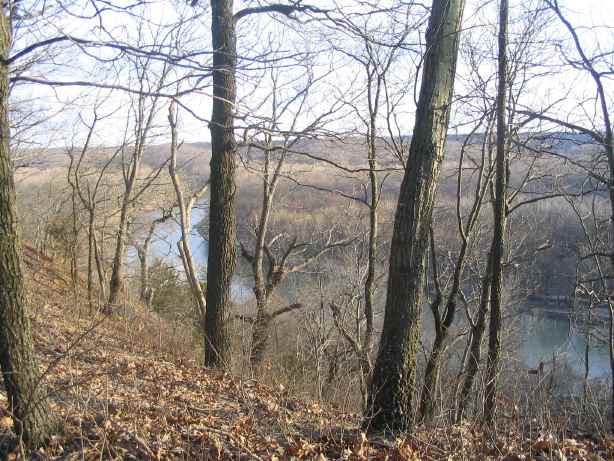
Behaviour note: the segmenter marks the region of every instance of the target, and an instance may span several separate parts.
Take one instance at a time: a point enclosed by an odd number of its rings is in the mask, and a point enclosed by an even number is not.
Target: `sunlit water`
[[[518,315],[519,353],[528,367],[537,367],[540,362],[552,364],[553,360],[561,363],[566,362],[569,367],[580,377],[584,376],[585,364],[585,354],[587,342],[587,335],[584,325],[576,325],[568,320],[543,316],[536,312],[532,313],[526,312]],[[590,378],[601,378],[610,376],[609,352],[607,344],[592,337],[589,344],[588,364]]]
[[[181,238],[181,233],[179,224],[172,219],[156,227],[155,238],[152,241],[150,249],[150,258],[162,258],[166,263],[171,264],[180,272],[183,272],[183,267],[177,244]],[[195,264],[201,271],[201,277],[204,281],[206,271],[208,248],[208,243],[201,235],[197,228],[206,217],[207,213],[206,209],[198,207],[194,207],[191,214],[191,230],[189,236],[189,240]],[[232,294],[235,301],[242,301],[250,296],[251,291],[237,279],[233,283],[232,290]],[[133,263],[137,263],[136,252],[132,247],[128,253],[128,259]],[[160,215],[156,213],[151,213],[152,219]]]
[[[562,318],[553,318],[541,315],[539,308],[519,313],[509,320],[509,326],[513,332],[512,343],[516,344],[515,351],[516,358],[525,364],[527,368],[537,368],[542,361],[549,368],[553,362],[560,364],[566,363],[579,378],[584,375],[587,338],[584,326],[570,325],[570,321]],[[179,271],[183,270],[177,247],[180,237],[179,225],[172,220],[158,227],[151,249],[153,257],[163,258],[174,265]],[[610,377],[610,371],[608,346],[592,338],[589,351],[589,378]],[[192,215],[192,229],[189,238],[196,264],[204,271],[207,261],[207,242],[198,232],[197,227],[206,216],[206,210],[202,208],[194,208]],[[237,279],[233,285],[233,296],[237,302],[246,301],[251,295],[250,288]],[[432,322],[429,314],[425,311],[423,318],[424,329],[428,329]],[[133,250],[128,257],[137,261]]]

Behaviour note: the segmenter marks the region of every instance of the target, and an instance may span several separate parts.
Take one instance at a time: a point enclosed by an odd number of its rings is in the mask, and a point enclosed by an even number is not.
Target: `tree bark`
[[[40,381],[40,375],[32,338],[25,296],[20,256],[21,250],[17,226],[16,202],[15,190],[9,144],[9,70],[7,64],[0,64],[0,361],[8,400],[9,410],[13,417],[15,431],[28,447],[35,447],[45,442],[52,430],[52,419],[46,397],[46,392]],[[0,55],[6,60],[11,44],[11,23],[7,13],[7,8],[3,8],[0,18]]]
[[[272,319],[271,315],[267,311],[268,302],[263,306],[261,306],[259,301],[258,304],[257,312],[253,327],[251,351],[250,352],[250,365],[254,369],[260,365],[264,357],[264,353],[268,345],[270,327]]]
[[[377,172],[376,130],[377,114],[382,80],[378,77],[376,91],[372,102],[371,82],[369,82],[369,105],[370,109],[369,130],[367,137],[368,149],[369,177],[370,194],[368,206],[369,213],[368,255],[367,276],[364,287],[365,306],[364,310],[365,320],[365,331],[362,343],[362,357],[360,357],[361,369],[361,387],[363,391],[363,406],[366,407],[368,401],[367,390],[373,367],[370,356],[373,340],[374,324],[373,326],[376,283],[376,267],[377,263],[379,219],[378,211],[379,201],[379,182]]]
[[[368,405],[365,412],[365,426],[371,430],[396,432],[411,429],[414,415],[413,401],[416,372],[416,360],[420,336],[420,320],[423,284],[425,275],[425,257],[427,253],[434,198],[444,152],[453,90],[461,22],[464,5],[464,0],[434,0],[427,33],[425,60],[415,126],[410,148],[408,164],[401,187],[396,213],[391,248],[390,265],[383,332],[369,392]]]
[[[472,330],[471,339],[468,356],[468,363],[460,393],[456,417],[458,423],[464,418],[471,394],[471,390],[478,371],[481,358],[481,348],[483,336],[486,329],[486,322],[488,317],[490,302],[491,272],[492,258],[489,252],[486,274],[482,283],[482,289],[480,303],[475,323],[471,325]]]
[[[508,0],[500,0],[498,45],[499,43],[498,60],[497,120],[497,142],[493,240],[491,252],[492,256],[490,299],[491,305],[490,312],[488,358],[487,365],[485,405],[485,422],[492,426],[496,421],[496,387],[499,368],[502,294],[502,270],[505,242],[507,195],[507,161],[506,157],[507,121],[506,113],[507,73],[507,42]]]
[[[88,226],[88,271],[87,280],[88,302],[89,307],[90,311],[93,311],[93,275],[94,253],[94,245],[95,233],[94,220],[95,216],[92,210],[88,210],[89,211]]]
[[[231,306],[231,283],[236,263],[235,220],[235,195],[236,143],[234,135],[234,115],[236,95],[236,46],[235,25],[232,0],[211,0],[213,57],[213,98],[212,115],[210,124],[211,138],[211,148],[210,177],[211,185],[209,239],[207,275],[207,308],[205,320],[205,367],[225,367],[229,365],[230,355],[230,345],[227,329],[227,320]]]
[[[116,242],[112,266],[112,270],[109,287],[109,297],[107,309],[107,313],[111,313],[114,307],[118,307],[120,302],[120,296],[124,289],[124,265],[125,241],[127,230],[128,216],[130,201],[131,190],[126,190],[120,214],[120,220],[115,238]]]

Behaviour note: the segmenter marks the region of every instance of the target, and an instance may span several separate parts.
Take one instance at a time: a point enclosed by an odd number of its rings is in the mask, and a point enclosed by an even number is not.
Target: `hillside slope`
[[[73,296],[65,274],[49,260],[26,247],[25,258],[35,337],[54,411],[58,416],[61,428],[48,446],[28,459],[101,460],[274,459],[427,460],[478,459],[595,460],[614,459],[614,443],[601,441],[568,439],[556,441],[545,436],[533,441],[523,440],[511,430],[492,444],[476,430],[466,426],[421,431],[409,438],[390,441],[368,438],[358,429],[359,417],[291,398],[281,389],[271,389],[256,382],[200,368],[192,361],[181,358],[181,350],[167,330],[162,336],[162,320],[146,312],[136,312],[111,319],[91,314]],[[4,392],[0,394],[0,437],[6,446],[12,437]],[[23,459],[18,452],[10,452],[7,459]]]

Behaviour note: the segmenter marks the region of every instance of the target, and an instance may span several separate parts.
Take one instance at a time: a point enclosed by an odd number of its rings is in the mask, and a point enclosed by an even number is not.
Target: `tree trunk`
[[[225,367],[229,365],[230,355],[230,345],[227,329],[227,320],[231,306],[231,284],[236,262],[235,219],[235,194],[236,144],[234,136],[234,107],[236,96],[235,80],[236,54],[236,42],[232,0],[211,0],[213,57],[213,102],[210,126],[211,136],[211,150],[210,175],[211,185],[209,239],[207,275],[207,308],[205,322],[205,366],[214,367]]]
[[[610,432],[614,434],[614,306],[610,302],[609,309],[609,352],[610,366],[611,376],[613,381],[611,386],[611,397]]]
[[[251,351],[250,352],[250,364],[253,370],[260,365],[264,357],[264,353],[268,345],[269,333],[272,318],[270,314],[267,313],[267,303],[265,300],[263,305],[262,302],[257,302],[258,306],[256,318],[253,327]]]
[[[489,341],[486,385],[485,408],[485,421],[492,426],[496,421],[496,386],[499,369],[502,293],[502,268],[504,253],[506,220],[507,194],[506,143],[507,135],[506,122],[507,64],[507,38],[508,0],[500,0],[498,71],[497,112],[497,138],[496,171],[494,214],[494,224],[492,248],[492,267],[490,300],[491,300],[489,331]]]
[[[87,279],[88,301],[90,311],[93,311],[93,268],[95,255],[94,254],[95,229],[94,224],[94,214],[92,210],[89,210],[88,227],[88,272]]]
[[[131,191],[127,190],[125,194],[120,215],[120,220],[116,236],[116,243],[113,260],[111,277],[109,287],[108,313],[111,313],[114,307],[118,307],[120,300],[120,296],[124,289],[124,264],[125,240],[127,231],[128,211]]]
[[[13,416],[15,431],[28,447],[35,447],[45,442],[52,430],[52,419],[46,397],[46,392],[40,381],[40,376],[32,338],[25,296],[20,256],[21,249],[18,235],[15,196],[15,190],[9,144],[9,119],[8,115],[9,83],[9,70],[7,64],[0,64],[0,71],[0,360],[8,401],[9,410]],[[0,15],[0,52],[3,59],[7,58],[11,43],[11,25],[5,8]]]
[[[105,290],[106,292],[106,275],[104,269],[103,257],[98,247],[97,240],[95,234],[93,234],[93,239],[92,241],[94,249],[94,254],[96,265],[97,272],[99,281],[100,293],[99,299],[106,300]],[[100,239],[104,242],[104,238]]]
[[[175,109],[174,104],[170,104],[168,118],[171,130],[171,153],[169,167],[169,172],[175,191],[180,218],[181,239],[177,244],[186,276],[199,310],[199,323],[204,327],[204,321],[206,313],[206,295],[201,285],[195,263],[193,257],[189,239],[191,228],[191,212],[193,207],[196,203],[204,194],[207,188],[206,184],[189,199],[186,203],[180,178],[176,170],[178,144],[177,121],[177,115]]]
[[[415,126],[411,143],[407,169],[401,187],[396,213],[391,249],[385,316],[381,342],[370,387],[368,405],[365,414],[365,426],[372,430],[387,431],[403,431],[411,428],[414,410],[413,401],[416,372],[416,356],[419,348],[422,293],[425,271],[425,257],[427,253],[434,198],[444,152],[454,83],[460,26],[464,4],[464,0],[434,0],[426,38],[426,53]]]
[[[482,283],[482,289],[480,303],[475,323],[472,327],[471,341],[468,356],[468,363],[460,393],[456,419],[458,423],[464,418],[471,394],[471,390],[478,371],[481,358],[481,348],[483,336],[486,328],[486,322],[489,311],[490,301],[490,279],[492,259],[489,253],[486,274]]]
[[[137,249],[138,255],[140,262],[140,301],[149,309],[151,309],[151,304],[153,297],[153,292],[150,286],[150,279],[149,274],[150,270],[149,265],[149,259],[148,254],[150,241],[146,240],[142,248]]]
[[[427,422],[432,419],[434,412],[436,396],[436,390],[438,385],[439,375],[444,349],[444,344],[448,334],[440,333],[436,335],[431,353],[427,361],[420,403],[420,416],[423,421]]]
[[[367,404],[367,389],[372,371],[372,364],[370,356],[373,340],[374,303],[378,244],[378,214],[379,198],[377,170],[376,145],[376,125],[377,109],[379,102],[379,88],[377,90],[375,104],[371,104],[371,113],[368,138],[368,153],[370,192],[369,211],[369,232],[367,277],[364,284],[365,307],[364,311],[366,324],[364,337],[362,342],[361,373],[361,390],[363,387],[363,397],[364,409]]]

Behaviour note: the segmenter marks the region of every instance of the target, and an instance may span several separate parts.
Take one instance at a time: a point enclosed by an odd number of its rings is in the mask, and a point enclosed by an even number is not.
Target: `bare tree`
[[[83,146],[78,150],[74,145],[67,151],[70,161],[67,173],[68,182],[71,187],[74,201],[74,196],[78,197],[82,207],[87,211],[88,256],[87,267],[87,287],[89,307],[93,310],[94,286],[94,264],[96,267],[101,298],[105,298],[106,288],[106,277],[99,243],[96,234],[96,223],[98,208],[103,199],[99,195],[105,185],[105,176],[109,169],[120,153],[123,146],[115,149],[99,169],[86,169],[87,155],[93,148],[91,144],[97,124],[101,118],[95,110],[92,122],[87,128],[87,135]],[[74,215],[72,219],[78,219]]]
[[[231,307],[231,283],[236,263],[235,232],[235,196],[236,144],[234,132],[234,108],[236,97],[236,34],[232,0],[211,0],[211,10],[212,18],[211,29],[213,49],[213,103],[211,121],[209,125],[211,133],[210,191],[207,281],[207,309],[205,319],[205,365],[211,367],[227,367],[229,361],[230,347],[227,329],[227,318]]]
[[[169,65],[163,64],[159,77],[153,77],[153,83],[150,71],[151,59],[146,58],[142,61],[136,60],[135,65],[136,79],[139,93],[132,98],[131,110],[134,117],[133,124],[134,137],[132,146],[127,142],[123,143],[120,153],[123,183],[123,189],[119,214],[119,220],[116,233],[115,244],[109,288],[109,294],[107,310],[109,314],[120,301],[120,296],[124,289],[124,276],[125,256],[128,228],[132,208],[136,202],[158,177],[166,165],[163,165],[152,172],[145,178],[140,177],[144,152],[159,108],[160,97],[157,93],[163,86],[169,71]]]
[[[507,50],[508,32],[507,34],[509,8],[507,0],[501,0],[499,7],[498,62],[498,79],[496,112],[497,120],[496,165],[495,182],[495,194],[493,206],[494,214],[494,227],[491,251],[490,314],[488,358],[486,384],[485,421],[490,424],[495,424],[496,408],[496,388],[499,363],[500,345],[502,293],[503,260],[504,256],[507,210],[507,179],[508,175],[507,154],[507,113],[506,98],[508,90],[508,77]]]
[[[365,414],[365,425],[373,430],[400,431],[411,428],[413,419],[413,400],[416,375],[416,358],[419,346],[422,293],[425,275],[425,259],[427,254],[434,198],[446,141],[449,116],[453,90],[461,20],[465,1],[448,0],[444,1],[434,0],[428,27],[422,81],[408,161],[411,166],[405,173],[399,196],[392,240],[385,317],[381,341],[370,387],[368,405]]]
[[[404,101],[409,83],[401,86],[393,84],[394,67],[407,51],[407,39],[410,33],[418,29],[421,16],[409,14],[413,5],[399,5],[399,12],[393,7],[381,21],[373,25],[371,15],[362,25],[355,22],[362,17],[354,19],[348,15],[343,16],[345,33],[352,39],[351,46],[359,41],[359,49],[345,49],[335,42],[331,44],[333,49],[350,58],[358,67],[364,80],[359,82],[360,94],[345,101],[360,122],[366,150],[367,178],[360,185],[364,194],[346,197],[367,208],[368,222],[365,241],[366,267],[362,285],[363,299],[353,294],[346,293],[330,303],[334,323],[358,361],[360,385],[364,409],[367,403],[367,391],[373,367],[371,356],[375,333],[374,320],[376,313],[376,291],[383,274],[378,274],[381,256],[380,209],[384,185],[394,171],[390,164],[393,158],[399,159],[404,168],[404,157],[405,143],[396,123],[397,108]],[[361,319],[352,315],[361,304]],[[361,258],[362,252],[354,252],[361,260],[356,264],[365,264]],[[348,316],[350,321],[343,321]]]
[[[210,179],[211,183],[209,221],[209,246],[207,270],[207,309],[205,321],[205,366],[226,367],[229,363],[230,347],[227,329],[227,321],[231,307],[231,284],[236,264],[235,181],[236,159],[236,142],[234,132],[237,58],[236,45],[236,25],[239,20],[254,14],[275,13],[291,17],[295,12],[319,10],[316,8],[296,2],[249,7],[233,13],[233,0],[211,0],[213,59],[213,97],[210,127],[212,148],[210,167]],[[191,4],[195,5],[199,0],[194,0]]]
[[[460,248],[452,266],[451,285],[445,293],[440,280],[441,274],[439,269],[434,232],[431,231],[431,257],[432,275],[434,290],[434,300],[429,304],[433,316],[435,337],[431,351],[426,362],[425,373],[420,402],[420,418],[425,421],[429,421],[433,416],[440,371],[443,360],[443,355],[448,342],[449,332],[453,324],[458,308],[459,301],[466,301],[463,291],[465,266],[474,242],[476,225],[479,221],[481,210],[491,182],[492,168],[486,145],[488,144],[487,137],[483,140],[480,159],[475,164],[475,174],[477,178],[468,215],[464,220],[461,203],[466,194],[463,190],[463,172],[468,169],[466,157],[471,146],[472,139],[476,134],[477,130],[483,127],[484,120],[480,120],[469,135],[464,140],[460,152],[457,173],[456,198],[456,213],[457,227],[460,238]],[[475,323],[469,316],[471,326],[477,328],[483,328],[485,324],[485,309],[479,309],[480,315]],[[473,346],[472,351],[479,350],[479,344]]]
[[[206,294],[199,279],[196,264],[195,264],[189,239],[191,228],[191,213],[193,208],[203,197],[207,190],[210,182],[206,181],[202,186],[192,193],[190,197],[186,200],[185,198],[183,185],[177,170],[177,152],[179,148],[178,142],[177,123],[177,115],[174,104],[170,104],[168,118],[171,129],[171,157],[169,165],[169,174],[174,186],[179,213],[181,237],[177,243],[185,273],[193,295],[198,307],[201,325],[204,321],[206,313]]]
[[[140,265],[140,286],[139,293],[140,301],[151,309],[154,294],[154,290],[151,286],[150,281],[150,251],[151,243],[155,235],[157,227],[173,217],[172,208],[162,208],[160,212],[160,216],[152,220],[150,224],[142,244],[140,244],[133,239],[133,245],[136,250]]]
[[[568,68],[588,76],[595,87],[595,96],[587,101],[581,101],[572,118],[559,116],[555,111],[557,107],[556,103],[543,110],[538,111],[531,109],[519,112],[528,116],[528,121],[535,120],[586,136],[601,149],[597,156],[605,156],[606,170],[603,174],[595,168],[599,161],[585,165],[580,161],[562,153],[546,148],[540,149],[544,152],[566,160],[579,167],[584,169],[589,177],[607,187],[611,217],[614,217],[614,132],[610,102],[607,89],[614,71],[608,58],[613,51],[597,49],[592,56],[577,29],[570,21],[557,0],[544,0],[545,4],[563,26],[571,41],[571,48],[567,49],[559,43],[556,48]],[[609,337],[610,361],[612,376],[614,378],[614,310],[610,304]],[[606,260],[610,268],[610,272],[614,272],[614,252],[610,247],[599,249],[599,257]],[[593,119],[588,121],[588,125],[574,120],[581,114],[594,113]],[[614,403],[613,403],[610,416],[611,430],[614,431]],[[586,110],[584,104],[592,105],[591,109]],[[614,383],[611,392],[614,401]],[[614,218],[610,219],[614,227]]]

